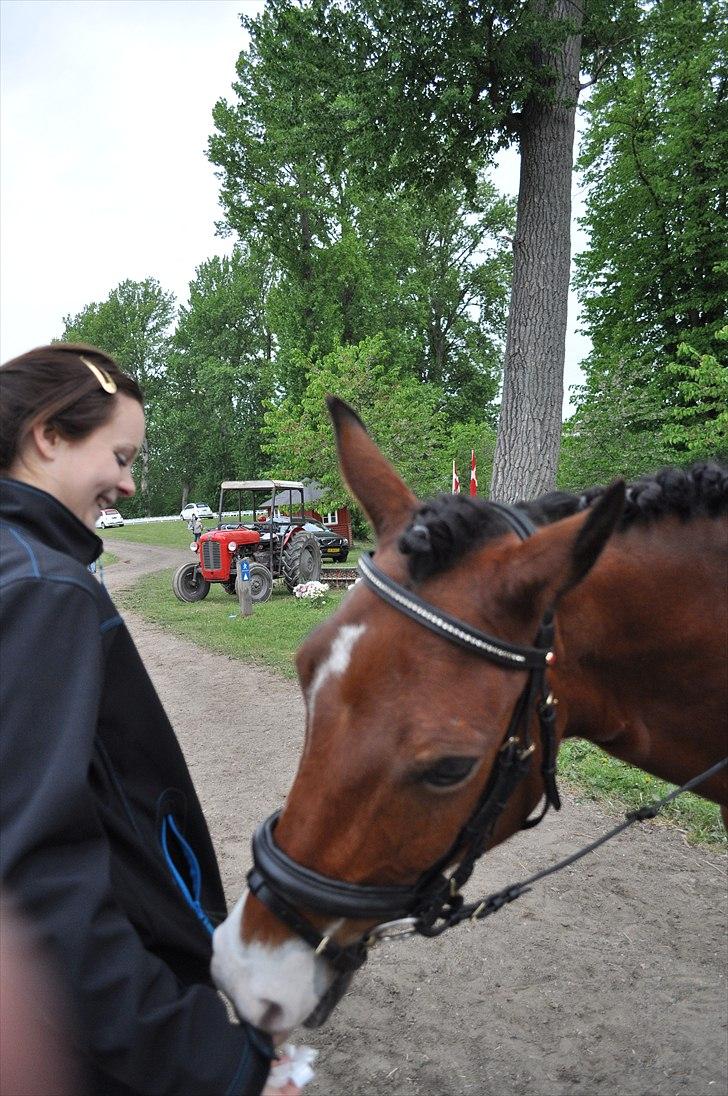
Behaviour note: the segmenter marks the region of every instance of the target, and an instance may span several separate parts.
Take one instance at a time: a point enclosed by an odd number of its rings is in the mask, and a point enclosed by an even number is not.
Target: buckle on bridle
[[[364,939],[364,945],[369,948],[384,940],[403,938],[416,933],[417,918],[413,916],[403,918],[383,923],[374,927]]]

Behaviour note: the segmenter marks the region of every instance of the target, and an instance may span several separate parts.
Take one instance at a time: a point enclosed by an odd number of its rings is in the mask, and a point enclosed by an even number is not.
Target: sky
[[[216,235],[218,182],[205,155],[215,101],[230,97],[237,56],[247,43],[238,14],[254,14],[262,8],[261,0],[0,0],[0,361],[61,336],[64,318],[107,296],[122,280],[154,277],[184,305],[197,265],[214,255],[229,253],[233,243]],[[580,381],[579,363],[589,350],[588,340],[576,333],[577,303],[572,293],[567,338],[564,410],[568,413],[568,386]],[[518,156],[510,151],[503,154],[492,179],[501,190],[517,193]],[[575,250],[584,243],[578,228],[573,239]],[[574,214],[579,214],[580,198],[575,189]]]

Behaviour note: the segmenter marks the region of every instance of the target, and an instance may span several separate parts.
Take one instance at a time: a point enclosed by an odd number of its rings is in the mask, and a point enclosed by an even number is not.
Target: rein
[[[536,747],[530,736],[531,712],[537,714],[542,756],[541,769],[545,799],[541,813],[524,821],[521,828],[530,828],[541,821],[550,807],[558,810],[561,804],[556,781],[555,700],[547,690],[544,673],[554,661],[552,613],[545,613],[532,646],[521,646],[493,637],[438,609],[379,570],[370,554],[360,557],[359,568],[363,582],[384,601],[439,636],[505,668],[528,673],[528,678],[516,704],[496,761],[475,808],[446,853],[412,885],[381,886],[355,884],[325,876],[294,861],[275,843],[274,832],[280,813],[276,812],[259,826],[252,839],[253,866],[247,876],[250,891],[333,967],[339,976],[306,1025],[320,1024],[344,991],[353,971],[365,962],[370,948],[379,941],[415,934],[434,937],[465,920],[481,920],[529,891],[534,883],[580,859],[634,823],[655,816],[666,803],[728,766],[728,757],[658,801],[629,812],[623,822],[590,845],[526,879],[467,905],[460,889],[467,882],[515,788],[529,772]],[[379,923],[360,939],[344,947],[322,933],[296,909],[296,905],[330,917],[358,920],[378,919]],[[522,541],[536,530],[524,512],[506,505],[490,502]]]

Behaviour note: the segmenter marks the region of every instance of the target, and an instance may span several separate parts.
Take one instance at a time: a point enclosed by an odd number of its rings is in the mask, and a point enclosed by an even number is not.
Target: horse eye
[[[453,756],[441,759],[438,763],[422,773],[420,778],[422,782],[435,787],[444,787],[457,784],[464,780],[471,772],[476,762],[475,758]]]

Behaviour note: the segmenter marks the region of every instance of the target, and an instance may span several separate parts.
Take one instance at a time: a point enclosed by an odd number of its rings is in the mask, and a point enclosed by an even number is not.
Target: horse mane
[[[508,531],[506,520],[483,499],[476,497],[442,494],[422,503],[399,540],[400,550],[409,557],[408,566],[411,577],[416,583],[447,569],[468,552]],[[627,486],[625,506],[619,526],[622,530],[638,523],[647,524],[667,515],[676,515],[686,522],[697,516],[716,517],[728,511],[728,466],[714,461],[703,461],[684,469],[669,467],[637,480]],[[601,486],[591,488],[579,495],[556,491],[548,493],[534,500],[517,502],[516,506],[525,511],[536,525],[546,525],[588,508],[607,488]]]

